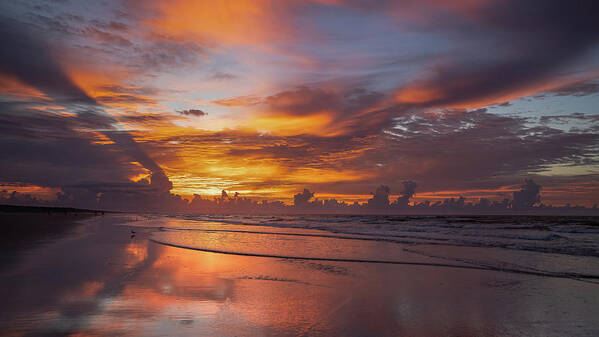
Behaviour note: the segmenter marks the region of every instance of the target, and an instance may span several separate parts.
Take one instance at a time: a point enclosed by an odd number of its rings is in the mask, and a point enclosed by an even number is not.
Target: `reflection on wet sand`
[[[597,285],[569,280],[485,271],[427,267],[305,261],[217,254],[165,246],[147,240],[152,229],[136,228],[136,237],[130,238],[130,227],[110,225],[106,218],[92,220],[67,235],[21,251],[14,267],[0,274],[0,293],[2,297],[0,329],[5,336],[71,335],[76,336],[295,336],[490,336],[523,335],[554,336],[569,335],[594,336],[599,330],[594,322],[599,313],[599,294]]]

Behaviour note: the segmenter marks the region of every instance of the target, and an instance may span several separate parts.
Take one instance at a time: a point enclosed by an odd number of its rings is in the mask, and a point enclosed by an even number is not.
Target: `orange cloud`
[[[480,95],[453,97],[452,94],[460,91],[462,87],[465,93],[477,82],[465,78],[453,80],[451,83],[437,83],[433,80],[427,81],[420,81],[416,83],[405,86],[396,91],[394,98],[397,103],[415,104],[435,107],[439,107],[457,109],[474,109],[486,106],[497,104],[530,96],[543,92],[553,90],[593,78],[585,76],[584,78],[576,77],[557,78],[550,81],[542,81],[520,86],[516,86],[502,90],[494,91],[488,94]]]
[[[446,96],[437,88],[413,87],[408,87],[400,90],[396,95],[396,100],[401,103],[425,103],[433,101],[437,99],[443,98]]]
[[[243,45],[263,42],[276,37],[280,38],[287,29],[278,19],[281,14],[280,12],[286,3],[268,0],[230,0],[196,1],[175,0],[167,2],[157,1],[150,4],[155,14],[152,18],[145,20],[146,24],[154,28],[156,33],[165,36],[185,38],[207,42],[230,45],[230,44]],[[147,6],[146,1],[143,6]]]
[[[273,116],[258,117],[250,121],[247,125],[248,128],[253,129],[259,132],[267,132],[274,135],[289,136],[305,134],[321,135],[326,136],[334,136],[340,133],[329,126],[332,120],[331,114],[325,112],[304,116],[275,115]]]
[[[45,100],[52,100],[43,93],[37,89],[24,83],[18,79],[16,77],[4,74],[0,74],[0,94],[4,94],[12,96],[16,98],[33,98]]]
[[[234,97],[217,100],[213,100],[212,103],[222,106],[231,107],[246,107],[255,105],[260,103],[263,101],[261,98],[253,96],[237,96],[239,97]]]
[[[335,167],[347,160],[354,160],[369,148],[369,144],[360,144],[358,148],[334,150],[323,153],[317,152],[310,160],[324,165],[305,166],[295,155],[296,147],[301,147],[303,143],[288,144],[290,135],[313,134],[326,131],[327,124],[330,120],[328,115],[290,116],[266,117],[249,122],[246,127],[236,130],[212,131],[199,130],[194,128],[163,124],[151,125],[149,129],[142,131],[133,131],[135,139],[141,144],[160,144],[158,148],[149,147],[149,153],[163,169],[173,184],[173,193],[189,196],[194,194],[207,195],[219,195],[222,189],[240,193],[245,196],[284,199],[289,198],[293,193],[309,184],[338,183],[372,178],[372,173],[349,167],[345,168]],[[278,145],[288,149],[287,159],[282,159],[280,154],[276,152]],[[257,132],[269,128],[275,131],[262,134]],[[142,171],[131,179],[143,179]],[[316,124],[322,117],[321,125]]]

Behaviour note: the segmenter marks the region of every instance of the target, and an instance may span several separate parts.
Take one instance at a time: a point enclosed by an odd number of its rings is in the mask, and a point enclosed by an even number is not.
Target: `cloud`
[[[182,0],[171,1],[168,5],[158,1],[128,1],[129,11],[136,13],[144,13],[144,23],[154,30],[156,34],[166,35],[179,39],[194,39],[203,43],[234,45],[244,45],[268,41],[272,38],[279,39],[289,38],[288,27],[283,21],[292,6],[286,3],[263,0],[248,0],[208,2],[193,2]]]
[[[343,134],[352,134],[356,136],[379,133],[384,127],[390,124],[394,113],[397,109],[386,109],[379,106],[385,98],[383,94],[358,87],[342,85],[334,88],[301,86],[291,90],[286,90],[264,98],[262,105],[264,118],[274,120],[281,119],[290,121],[292,126],[298,130],[289,130],[288,134],[301,134],[301,131],[324,136],[333,136]],[[277,131],[277,127],[281,127],[280,123],[272,123],[269,130]]]
[[[257,97],[253,96],[237,96],[239,97],[234,97],[217,100],[213,100],[212,103],[223,106],[230,107],[247,107],[259,104],[263,102],[262,98]]]
[[[5,48],[0,56],[2,83],[16,84],[9,93],[11,104],[1,126],[7,151],[15,158],[21,158],[10,147],[36,155],[20,168],[37,176],[30,179],[42,182],[43,172],[34,170],[36,165],[49,164],[48,180],[64,186],[68,183],[58,174],[80,160],[87,173],[76,171],[70,190],[102,193],[116,205],[124,201],[129,187],[132,195],[158,193],[168,199],[169,179],[180,194],[234,188],[270,198],[278,196],[290,197],[301,188],[338,195],[357,195],[381,184],[401,193],[398,203],[411,199],[403,182],[417,180],[419,192],[491,189],[518,181],[523,175],[538,177],[557,165],[573,176],[578,168],[598,164],[596,116],[566,112],[538,118],[542,126],[517,116],[494,115],[481,107],[540,92],[557,96],[589,96],[596,92],[593,49],[597,44],[596,6],[586,0],[575,6],[552,1],[524,3],[516,1],[384,1],[338,0],[297,2],[229,1],[201,4],[176,1],[168,6],[153,2],[126,1],[126,14],[109,4],[110,14],[77,17],[47,5],[38,17],[30,7],[3,21],[0,30]],[[162,103],[187,102],[192,96],[195,102],[212,100],[219,126],[193,123],[184,117],[206,115],[199,109],[182,110],[178,116],[160,113]],[[44,148],[42,142],[67,147],[79,140],[83,143],[61,167],[50,155],[61,158],[61,151]],[[86,152],[122,169],[116,170],[84,157]],[[577,127],[566,131],[551,126],[569,121]],[[186,120],[184,128],[169,122],[175,119]],[[213,76],[216,81],[198,84],[197,80]],[[92,166],[97,165],[107,172],[104,178]],[[243,74],[233,82],[231,74]],[[13,180],[19,171],[10,169]]]
[[[395,207],[403,208],[407,207],[409,203],[411,198],[415,195],[415,191],[418,185],[415,182],[411,181],[405,181],[401,184],[403,184],[403,189],[400,196],[397,199],[394,203]]]
[[[153,123],[168,122],[172,120],[177,117],[166,116],[159,114],[130,114],[126,115],[122,115],[118,116],[118,121],[126,123],[132,123],[142,125],[146,125]]]
[[[109,95],[102,95],[94,97],[100,102],[106,104],[130,103],[137,104],[155,104],[156,102],[154,99],[146,97],[127,94],[113,94]]]
[[[111,46],[130,47],[134,44],[131,41],[118,34],[116,34],[92,27],[87,27],[82,33],[86,35],[91,39],[98,41],[100,43],[106,44]]]
[[[564,6],[562,1],[555,0],[522,3],[518,1],[487,1],[470,13],[469,20],[460,21],[452,27],[461,39],[471,44],[446,61],[442,60],[433,65],[432,71],[413,84],[401,87],[397,95],[397,101],[422,104],[430,106],[479,107],[532,93],[541,89],[560,78],[560,72],[585,55],[594,47],[599,39],[599,24],[595,18],[599,13],[596,4],[592,1],[583,1],[574,5]],[[487,41],[493,41],[492,46]]]
[[[385,209],[389,207],[389,202],[390,188],[385,185],[380,185],[373,194],[372,198],[368,200],[368,207],[375,209]]]
[[[309,191],[308,189],[304,189],[302,193],[298,193],[293,196],[294,204],[295,207],[301,208],[307,206],[311,198],[312,199],[314,195],[314,193]]]
[[[150,171],[150,179],[137,183],[151,186],[156,192],[146,197],[157,199],[171,197],[170,192],[172,184],[162,169],[142,148],[128,132],[117,131],[114,125],[117,121],[105,112],[103,106],[77,86],[55,60],[55,56],[47,45],[33,36],[27,27],[14,20],[2,20],[0,24],[0,37],[2,44],[6,47],[0,55],[0,72],[12,76],[29,85],[43,92],[70,115],[55,115],[50,112],[35,112],[30,104],[9,104],[0,116],[6,120],[5,126],[11,126],[0,141],[3,155],[2,168],[2,181],[9,182],[28,180],[32,183],[43,186],[60,187],[67,193],[77,194],[77,202],[96,202],[98,193],[104,193],[101,189],[97,190],[74,188],[68,186],[87,179],[91,181],[129,181],[130,173],[135,171],[123,159],[123,154]],[[102,134],[113,142],[114,146],[107,147],[95,144],[96,134]],[[126,200],[128,193],[113,197],[113,199]],[[79,177],[72,169],[64,169],[77,165]],[[41,107],[47,106],[48,102],[41,101]],[[123,151],[115,156],[114,150]],[[145,200],[138,197],[135,203]],[[101,170],[107,167],[112,169]]]
[[[513,208],[518,209],[527,209],[540,202],[541,201],[540,192],[542,187],[538,185],[531,179],[526,179],[520,190],[513,192]]]
[[[291,135],[263,134],[246,130],[233,130],[187,134],[182,130],[158,140],[150,136],[156,153],[176,152],[185,161],[179,165],[198,180],[189,178],[174,185],[188,185],[197,180],[196,189],[217,189],[219,185],[210,181],[227,181],[226,188],[234,184],[239,191],[254,191],[258,194],[271,192],[277,195],[292,195],[292,190],[302,188],[340,195],[362,194],[374,185],[383,183],[395,191],[408,193],[403,182],[411,180],[418,181],[420,191],[474,189],[491,189],[510,184],[524,175],[539,174],[548,170],[555,165],[573,166],[598,164],[596,157],[599,153],[599,137],[596,133],[576,130],[566,131],[546,126],[530,125],[527,118],[495,115],[485,109],[463,110],[405,111],[403,116],[394,118],[395,126],[386,126],[383,135],[368,132],[364,135],[353,133],[328,136],[307,133]],[[208,168],[212,165],[219,167],[217,171]],[[166,146],[170,141],[178,144]]]
[[[232,80],[237,78],[237,76],[230,73],[219,71],[215,71],[210,77],[211,79],[216,80]]]
[[[59,99],[88,104],[96,104],[95,100],[77,86],[66,74],[62,68],[55,60],[54,56],[44,41],[38,39],[37,35],[32,34],[28,27],[14,20],[3,18],[0,22],[0,43],[3,47],[3,51],[0,55],[0,73],[13,76],[29,86],[37,88]]]
[[[123,22],[111,20],[108,22],[95,19],[90,20],[90,21],[94,26],[98,28],[111,30],[118,31],[127,31],[131,29],[131,27],[127,24]],[[77,21],[83,21],[83,18],[79,17],[78,16],[79,20]]]
[[[551,122],[566,123],[571,120],[586,121],[590,123],[595,123],[599,122],[599,115],[591,115],[580,113],[573,113],[565,115],[555,115],[541,116],[539,119],[541,123],[546,124]]]
[[[185,110],[178,110],[177,113],[187,116],[194,116],[199,117],[207,115],[208,114],[203,111],[198,109],[189,109]]]
[[[372,170],[373,163],[381,163],[379,176],[414,179],[422,183],[424,188],[460,188],[481,183],[490,184],[501,184],[502,177],[515,177],[521,174],[544,171],[552,165],[595,165],[599,147],[599,138],[596,134],[584,132],[568,132],[542,126],[528,127],[524,118],[493,115],[483,109],[471,111],[448,111],[436,114],[409,114],[397,119],[397,127],[385,131],[390,138],[379,151],[370,151],[352,163],[345,163],[351,167],[361,167]]]
[[[599,84],[595,81],[584,81],[582,82],[578,82],[562,87],[549,91],[548,94],[552,94],[554,96],[570,96],[581,97],[595,94],[599,93]]]
[[[129,177],[144,172],[130,163],[131,159],[117,148],[114,143],[105,145],[97,144],[98,134],[88,130],[81,119],[73,116],[59,116],[42,113],[35,113],[22,109],[17,110],[14,114],[8,114],[5,106],[0,117],[3,135],[0,139],[0,154],[2,152],[0,182],[20,182],[42,186],[62,188],[85,181],[95,181],[98,185],[129,181]],[[91,206],[85,204],[88,200],[83,197],[84,193],[77,193],[79,205]],[[95,205],[95,197],[91,197],[91,205]]]
[[[301,87],[294,90],[284,91],[265,98],[265,104],[273,111],[278,111],[292,115],[300,115],[313,114],[325,110],[335,111],[343,103],[340,96],[332,91],[321,88]]]

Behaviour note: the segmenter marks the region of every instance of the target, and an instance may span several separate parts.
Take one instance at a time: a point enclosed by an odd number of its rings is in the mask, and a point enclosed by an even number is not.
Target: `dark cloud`
[[[90,23],[96,27],[102,29],[108,29],[118,31],[127,31],[131,28],[128,24],[118,21],[109,21],[107,22],[94,19],[89,21],[91,22]]]
[[[370,208],[382,210],[389,208],[389,202],[390,188],[385,185],[380,185],[373,194],[372,198],[368,200],[368,207]]]
[[[120,85],[114,84],[116,85],[108,85],[100,86],[99,89],[103,91],[120,94],[136,95],[147,96],[151,96],[158,95],[162,92],[157,89],[152,87],[142,86],[126,86]]]
[[[82,32],[91,38],[106,44],[115,45],[126,47],[129,47],[133,45],[131,41],[118,34],[111,33],[94,27],[88,27]]]
[[[149,71],[154,72],[158,72],[165,69],[171,69],[174,67],[182,67],[192,64],[205,53],[204,48],[196,42],[190,41],[176,41],[171,39],[167,36],[153,36],[153,39],[144,45],[134,46],[132,49],[131,66],[145,72]]]
[[[153,99],[148,97],[140,96],[129,94],[113,94],[111,95],[101,95],[96,97],[97,101],[107,104],[121,103],[140,104],[154,104],[157,102]]]
[[[293,90],[283,91],[271,96],[265,98],[264,103],[273,111],[293,115],[307,115],[325,111],[335,115],[350,116],[374,105],[382,99],[383,95],[379,93],[367,91],[366,89],[349,87],[350,88],[329,89],[314,87],[303,86]]]
[[[188,116],[194,116],[199,117],[207,115],[208,114],[203,111],[198,109],[188,109],[184,110],[178,110],[177,113]]]
[[[54,56],[46,42],[37,39],[39,35],[33,34],[28,27],[14,20],[1,17],[0,22],[0,43],[3,47],[0,53],[0,73],[13,76],[25,83],[41,90],[59,99],[88,104],[96,104],[95,100],[77,86],[66,74],[60,65],[55,61]]]
[[[436,63],[432,72],[420,82],[414,83],[412,87],[434,91],[434,95],[425,101],[427,105],[441,106],[446,105],[476,103],[484,105],[504,95],[516,94],[521,90],[538,85],[551,78],[559,77],[561,71],[595,47],[599,38],[599,7],[595,1],[588,0],[566,5],[560,0],[547,1],[488,1],[473,9],[466,18],[458,22],[448,19],[445,24],[453,27],[460,41],[465,41],[465,49],[457,52],[451,61]],[[442,26],[443,22],[435,23]]]
[[[98,144],[93,134],[82,131],[73,123],[62,121],[51,127],[45,127],[48,137],[44,136],[37,125],[28,126],[22,125],[25,129],[0,137],[0,151],[3,155],[0,161],[0,182],[19,182],[39,186],[60,188],[62,193],[56,202],[60,205],[88,208],[102,208],[120,210],[145,209],[175,209],[184,203],[168,192],[173,186],[159,167],[154,166],[153,161],[145,155],[143,151],[131,143],[128,149],[123,147],[126,142],[121,141],[111,144]],[[134,175],[147,173],[147,171],[132,163],[132,159],[138,161],[146,169],[151,171],[149,178],[134,182],[129,179]],[[27,137],[27,132],[33,130],[37,137]],[[20,118],[12,116],[13,125]]]
[[[0,139],[0,152],[3,156],[0,160],[0,182],[19,182],[40,186],[64,188],[85,181],[94,181],[100,185],[115,182],[126,182],[130,176],[143,171],[130,163],[131,159],[121,151],[113,144],[102,145],[94,143],[96,139],[93,133],[84,131],[85,122],[75,116],[69,117],[30,112],[26,110],[21,110],[16,114],[7,114],[5,108],[0,116],[0,125],[2,125],[2,135]],[[87,197],[83,198],[83,193],[77,193],[78,197],[76,203],[88,207],[95,204],[95,196],[92,196],[92,204],[84,205],[89,201]],[[97,191],[89,191],[93,195]]]
[[[531,179],[526,179],[520,190],[513,193],[513,208],[518,209],[527,209],[540,202],[541,200],[540,194],[541,190],[541,186],[537,184]]]
[[[145,168],[152,172],[151,183],[166,193],[172,189],[172,184],[166,175],[160,167],[142,148],[131,136],[129,133],[120,131],[109,131],[105,133],[118,145],[120,149],[134,158]]]
[[[339,88],[333,89],[303,86],[290,90],[283,91],[265,98],[262,103],[271,114],[281,116],[304,116],[325,114],[332,119],[328,126],[331,130],[335,130],[345,134],[351,134],[357,137],[381,133],[382,129],[392,124],[393,115],[403,113],[403,107],[395,106],[388,108],[379,108],[378,104],[383,102],[385,95],[359,87],[349,85],[345,86],[341,84]]]
[[[411,181],[405,181],[401,184],[403,184],[403,189],[400,195],[394,203],[396,207],[403,208],[407,207],[409,203],[411,198],[414,196],[416,189],[418,185],[415,182]]]
[[[0,72],[14,77],[44,93],[73,113],[71,116],[37,112],[22,104],[7,105],[0,115],[6,122],[1,124],[6,131],[0,139],[0,147],[3,154],[1,182],[26,182],[41,186],[60,187],[69,197],[65,199],[79,204],[97,205],[99,196],[103,196],[105,204],[122,209],[120,205],[139,206],[145,203],[164,204],[180,204],[180,197],[170,195],[172,184],[162,169],[127,132],[117,131],[114,127],[116,120],[103,111],[103,107],[75,84],[55,60],[50,48],[41,40],[36,39],[26,26],[16,21],[2,19],[0,23],[0,41],[4,47],[0,55]],[[149,179],[138,182],[137,186],[150,186],[153,191],[142,198],[138,195],[132,198],[133,187],[127,192],[118,194],[101,187],[97,189],[81,188],[82,181],[106,182],[100,186],[109,186],[110,182],[129,183],[129,179],[136,170],[131,164],[131,160],[138,162],[151,173]],[[103,146],[96,144],[94,134],[96,129],[113,142],[115,146]],[[48,102],[40,102],[44,107]],[[132,97],[125,97],[128,102]]]
[[[308,205],[309,201],[313,198],[314,194],[314,193],[309,191],[308,189],[304,189],[303,192],[295,194],[293,198],[294,200],[294,206],[298,208],[302,208]]]
[[[82,18],[75,16],[51,16],[48,10],[48,14],[35,14],[31,13],[27,16],[31,22],[31,25],[47,33],[55,35],[68,35],[77,33],[77,29],[75,29],[71,23],[74,22],[80,23]],[[44,13],[44,11],[38,11],[39,12]]]
[[[269,97],[265,98],[264,103],[269,106],[271,110],[288,114],[299,115],[313,114],[320,111],[327,110],[336,111],[343,103],[340,96],[335,93],[335,92],[319,88],[301,87],[294,90],[281,92]]]
[[[565,115],[557,115],[541,116],[539,120],[542,123],[546,124],[552,122],[562,123],[566,123],[569,121],[576,120],[586,122],[595,123],[599,122],[599,115],[589,115],[581,113],[572,113]]]
[[[174,118],[158,114],[130,114],[118,116],[118,120],[122,122],[129,123],[143,124],[147,123],[158,122],[166,122],[171,120]]]
[[[597,164],[597,156],[599,152],[599,135],[590,133],[567,132],[547,127],[527,126],[527,120],[523,118],[493,115],[483,109],[471,111],[447,111],[439,115],[434,114],[408,115],[397,119],[398,127],[387,131],[390,139],[385,145],[385,153],[373,152],[367,162],[371,163],[376,162],[383,163],[386,168],[385,174],[415,179],[425,185],[434,184],[439,188],[454,188],[471,185],[483,180],[500,182],[500,177],[516,176],[526,173],[539,172],[555,164]]]
[[[599,93],[599,84],[595,81],[589,81],[585,82],[579,82],[553,90],[546,93],[556,96],[574,96],[579,97],[591,95]]]

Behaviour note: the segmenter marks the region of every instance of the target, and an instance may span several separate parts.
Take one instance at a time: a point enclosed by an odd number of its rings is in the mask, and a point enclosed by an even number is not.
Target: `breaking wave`
[[[152,241],[163,245],[216,253],[298,260],[323,261],[339,263],[364,263],[425,266],[498,271],[550,277],[570,278],[590,281],[599,279],[599,218],[589,217],[476,216],[471,217],[415,216],[207,216],[185,215],[147,219],[134,224],[152,228]]]

